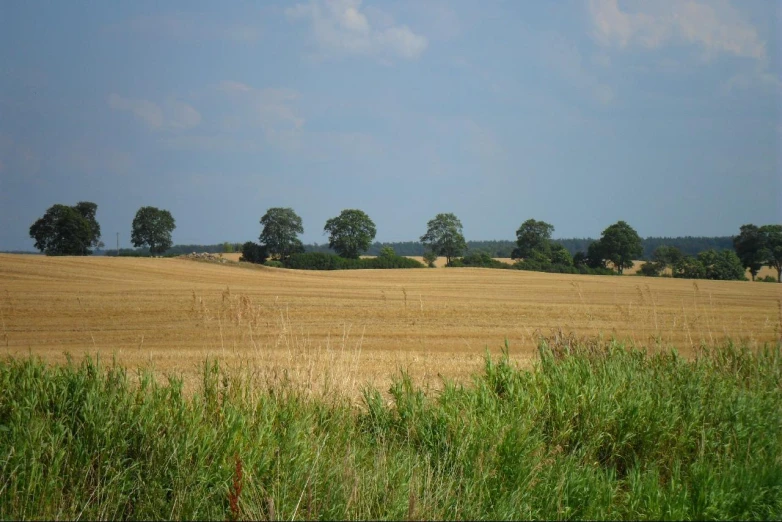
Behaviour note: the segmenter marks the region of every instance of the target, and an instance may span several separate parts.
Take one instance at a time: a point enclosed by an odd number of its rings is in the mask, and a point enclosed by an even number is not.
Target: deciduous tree
[[[728,250],[718,251],[711,249],[698,254],[697,259],[704,267],[704,279],[721,280],[745,280],[745,271],[741,261],[734,251]]]
[[[763,238],[766,262],[765,260],[766,265],[777,270],[778,278],[778,282],[782,283],[782,225],[764,225],[759,230]]]
[[[45,214],[32,225],[29,230],[30,237],[35,238],[35,247],[47,255],[75,255],[82,256],[91,254],[90,246],[98,246],[100,242],[100,229],[95,218],[95,213],[98,206],[93,203],[81,202],[74,207],[58,204],[54,205],[47,210]]]
[[[466,243],[462,231],[462,225],[459,219],[452,213],[440,213],[427,223],[427,232],[420,239],[421,242],[437,255],[446,257],[448,265],[453,258],[461,256],[466,248]]]
[[[754,281],[759,271],[768,259],[768,252],[765,244],[766,234],[761,233],[760,229],[756,226],[752,224],[747,224],[740,227],[740,235],[733,237],[733,242],[734,248],[743,266],[748,269],[751,275],[751,279]]]
[[[535,251],[548,258],[551,250],[550,239],[554,230],[554,226],[545,222],[532,219],[527,219],[519,228],[516,232],[517,240],[517,246],[512,253],[512,259],[529,259]]]
[[[269,208],[264,216],[260,219],[260,223],[263,227],[259,240],[266,248],[266,252],[272,257],[283,261],[288,259],[292,254],[304,252],[304,247],[297,235],[304,232],[301,219],[292,208]]]
[[[329,233],[329,246],[341,256],[347,258],[358,259],[360,255],[368,249],[376,234],[376,226],[367,214],[360,210],[354,209],[346,209],[341,212],[339,216],[329,219],[324,228],[324,233]]]
[[[672,267],[678,263],[682,259],[684,255],[677,247],[662,245],[655,249],[652,255],[653,260],[660,269],[661,271],[668,267]]]
[[[439,256],[432,250],[426,250],[423,256],[423,260],[429,268],[435,268],[435,264]]]
[[[620,221],[615,224],[610,226],[604,230],[599,241],[603,258],[611,261],[618,273],[622,274],[624,269],[632,267],[634,259],[638,259],[643,253],[642,243],[641,239],[637,233],[630,225],[623,221]]]
[[[139,208],[132,223],[131,242],[136,247],[148,246],[151,254],[156,255],[162,254],[171,247],[173,243],[171,234],[176,227],[174,219],[169,211],[149,206]]]
[[[97,207],[98,207],[96,203],[83,201],[77,203],[73,208],[88,222],[91,230],[90,239],[90,246],[97,248],[100,248],[101,240],[100,242],[101,232],[100,226],[96,219]]]

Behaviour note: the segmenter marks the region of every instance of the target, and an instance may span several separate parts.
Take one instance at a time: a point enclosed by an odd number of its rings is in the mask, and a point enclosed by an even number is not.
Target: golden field
[[[654,339],[688,353],[702,341],[712,342],[726,337],[760,343],[778,340],[782,326],[782,284],[680,280],[657,278],[564,275],[473,268],[312,272],[249,266],[229,261],[223,264],[180,259],[36,256],[0,254],[0,353],[11,355],[37,355],[53,363],[65,361],[65,352],[77,357],[96,353],[131,367],[150,366],[162,373],[174,372],[196,379],[200,364],[208,355],[278,379],[285,374],[316,388],[328,383],[357,392],[366,381],[383,387],[399,368],[407,369],[414,377],[436,384],[438,377],[463,378],[480,366],[486,348],[496,354],[507,338],[512,356],[522,361],[533,356],[540,335],[549,335],[556,329],[582,336],[602,335],[654,345]]]

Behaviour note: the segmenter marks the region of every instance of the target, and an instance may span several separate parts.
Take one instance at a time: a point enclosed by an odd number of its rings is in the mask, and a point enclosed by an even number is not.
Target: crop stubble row
[[[583,336],[600,334],[646,343],[655,338],[686,352],[703,340],[713,341],[728,337],[762,343],[779,339],[782,317],[782,290],[773,284],[551,274],[483,269],[366,270],[329,272],[294,271],[270,268],[247,269],[231,263],[217,264],[180,259],[68,258],[0,254],[0,350],[11,355],[36,354],[51,362],[62,362],[66,351],[77,357],[97,353],[131,367],[153,365],[158,371],[196,375],[198,365],[207,356],[218,356],[230,363],[308,381],[319,386],[331,378],[331,383],[356,388],[368,381],[382,386],[398,368],[406,368],[416,377],[434,381],[438,375],[460,379],[477,369],[486,348],[496,353],[507,337],[513,356],[524,361],[533,355],[538,338],[557,329]]]

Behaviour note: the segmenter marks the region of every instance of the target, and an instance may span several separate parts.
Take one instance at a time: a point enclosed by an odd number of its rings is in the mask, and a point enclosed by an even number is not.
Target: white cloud
[[[326,2],[321,0],[312,0],[307,4],[298,4],[286,10],[287,17],[294,20],[303,19],[310,20],[314,41],[322,51],[374,56],[381,58],[394,57],[414,59],[420,56],[428,46],[427,38],[416,33],[406,25],[396,25],[390,16],[376,8],[362,10],[361,0],[334,0]]]
[[[306,121],[295,111],[293,103],[298,97],[298,93],[290,89],[276,89],[272,88],[258,89],[242,83],[233,81],[223,81],[218,86],[218,91],[228,96],[238,103],[238,111],[228,120],[237,124],[246,124],[259,126],[271,134],[276,134],[283,131],[299,131]]]
[[[635,10],[622,10],[617,0],[590,0],[589,9],[593,26],[593,33],[598,42],[606,46],[616,46],[620,48],[639,46],[649,49],[655,49],[670,43],[686,43],[698,45],[709,53],[724,53],[756,59],[766,59],[766,49],[755,28],[726,0],[705,2],[692,0],[658,0],[642,4],[634,3]]]
[[[722,89],[723,93],[729,93],[735,90],[740,90],[747,89],[758,86],[763,88],[767,87],[778,92],[782,92],[782,80],[776,76],[768,72],[761,68],[751,72],[739,73],[733,76],[724,84]]]
[[[168,123],[172,128],[181,129],[187,129],[197,126],[201,120],[201,114],[189,105],[179,101],[173,100],[168,103]]]
[[[161,106],[148,100],[125,98],[113,92],[108,98],[108,105],[115,110],[132,112],[136,118],[144,123],[152,130],[180,130],[187,129],[197,126],[201,120],[201,114],[191,106],[183,102],[175,100],[168,100]]]
[[[131,111],[138,119],[142,121],[151,128],[158,129],[162,127],[163,123],[163,117],[161,108],[156,104],[146,100],[135,100],[122,97],[116,93],[112,93],[108,99],[109,106],[113,109],[124,111]]]

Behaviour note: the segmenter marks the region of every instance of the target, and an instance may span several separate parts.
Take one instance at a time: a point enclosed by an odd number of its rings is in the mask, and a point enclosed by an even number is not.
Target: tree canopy
[[[697,259],[704,267],[704,278],[715,280],[745,280],[745,270],[739,258],[735,252],[731,250],[725,250],[719,251],[713,250],[709,250],[698,254]]]
[[[536,253],[540,254],[548,258],[551,250],[550,239],[554,230],[554,226],[543,221],[537,221],[534,219],[529,219],[522,223],[516,232],[517,240],[517,246],[513,251],[511,257],[514,259],[529,259]]]
[[[452,213],[440,213],[427,223],[427,232],[419,240],[433,252],[439,256],[445,256],[449,265],[453,258],[461,256],[466,247],[466,243],[462,231],[462,224],[458,218]]]
[[[268,255],[279,260],[287,260],[292,254],[305,252],[303,245],[297,235],[304,232],[301,218],[290,208],[269,208],[259,222],[263,227],[259,240],[265,245]]]
[[[629,268],[633,266],[633,260],[640,258],[643,252],[642,243],[641,239],[635,230],[628,224],[624,221],[619,221],[604,230],[599,241],[599,249],[603,258],[611,262],[619,274],[622,274],[625,268]]]
[[[782,282],[782,225],[766,225],[758,228],[762,238],[765,261],[766,265],[777,270],[778,278],[778,282]]]
[[[345,209],[336,217],[330,219],[325,223],[324,232],[329,234],[329,246],[337,252],[341,257],[356,259],[368,249],[376,234],[376,228],[374,223],[367,214],[360,210],[354,209]]]
[[[97,247],[100,243],[100,227],[96,220],[97,204],[89,202],[80,202],[74,206],[55,204],[47,210],[43,217],[39,218],[30,228],[29,233],[31,238],[35,239],[35,247],[47,255],[92,255],[91,247]]]
[[[137,212],[132,223],[131,241],[135,247],[148,246],[151,254],[158,255],[163,253],[172,246],[172,239],[171,234],[176,227],[174,218],[168,210],[162,210],[155,207],[146,206],[140,208]]]
[[[674,266],[685,256],[678,248],[673,246],[662,245],[655,249],[652,255],[653,261],[658,264],[661,270]]]
[[[757,226],[751,224],[747,224],[740,227],[740,234],[733,239],[734,248],[743,266],[750,271],[752,280],[754,281],[759,271],[767,260],[767,252],[765,248],[765,238]]]

